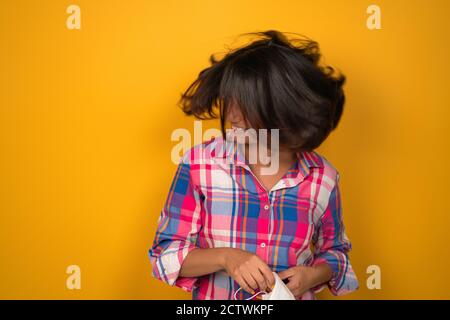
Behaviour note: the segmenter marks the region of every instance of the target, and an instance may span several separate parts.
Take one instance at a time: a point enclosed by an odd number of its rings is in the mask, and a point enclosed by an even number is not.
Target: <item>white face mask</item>
[[[264,292],[266,291],[261,291],[255,294],[251,297],[245,300],[249,300],[253,298],[259,294],[264,293],[262,296],[262,300],[296,300],[296,299],[289,289],[286,286],[277,273],[273,272],[273,274],[275,278],[275,285],[273,289],[270,293]],[[240,287],[234,294],[234,298],[236,301],[236,295],[242,288]]]

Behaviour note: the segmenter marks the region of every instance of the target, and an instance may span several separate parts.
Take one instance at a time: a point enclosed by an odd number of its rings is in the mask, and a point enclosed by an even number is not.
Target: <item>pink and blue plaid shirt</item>
[[[314,151],[297,153],[298,160],[270,191],[266,191],[251,171],[241,148],[236,143],[219,137],[194,146],[182,158],[178,166],[165,203],[160,215],[154,241],[149,253],[153,276],[171,285],[192,293],[192,299],[233,299],[234,292],[239,289],[239,284],[224,271],[198,277],[183,277],[179,275],[182,264],[188,253],[195,248],[211,248],[224,247],[239,248],[258,255],[275,273],[297,265],[311,266],[327,262],[334,272],[331,280],[307,291],[300,299],[315,299],[315,294],[327,286],[334,295],[341,295],[358,289],[358,281],[349,260],[348,253],[351,249],[351,244],[345,233],[342,215],[341,199],[338,183],[340,174],[325,158]],[[237,299],[251,298],[251,293],[240,289]]]

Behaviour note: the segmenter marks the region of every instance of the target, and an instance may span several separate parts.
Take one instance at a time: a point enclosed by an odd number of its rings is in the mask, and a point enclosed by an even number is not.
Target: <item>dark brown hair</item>
[[[342,88],[345,82],[345,76],[341,74],[337,75],[331,66],[321,66],[319,62],[321,55],[318,43],[304,36],[294,33],[288,33],[298,37],[289,39],[287,35],[275,30],[243,34],[259,37],[249,44],[234,50],[230,50],[222,59],[216,59],[213,53],[210,57],[210,66],[200,72],[198,77],[182,95],[179,104],[185,114],[194,116],[199,119],[218,118],[217,109],[219,109],[222,133],[225,138],[225,116],[231,103],[236,103],[247,121],[255,129],[279,129],[280,144],[294,151],[310,151],[318,147],[337,126],[343,111],[345,96]]]

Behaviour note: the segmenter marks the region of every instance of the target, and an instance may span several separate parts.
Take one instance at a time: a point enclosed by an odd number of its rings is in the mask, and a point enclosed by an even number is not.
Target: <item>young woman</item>
[[[314,151],[337,126],[343,112],[344,100],[343,85],[346,78],[342,75],[336,75],[333,68],[319,65],[320,54],[318,44],[305,37],[290,38],[281,32],[271,30],[252,34],[258,38],[241,48],[230,51],[220,60],[211,55],[211,66],[203,70],[182,96],[180,103],[185,113],[200,119],[220,117],[223,136],[214,138],[191,148],[180,161],[159,219],[157,232],[149,254],[154,277],[192,293],[194,299],[233,299],[235,292],[237,299],[255,299],[254,294],[261,291],[270,292],[275,280],[273,272],[277,273],[297,299],[315,299],[315,294],[327,286],[334,295],[344,294],[358,289],[358,281],[349,261],[348,254],[351,244],[344,230],[338,172],[326,158]],[[249,161],[249,155],[255,144],[246,135],[244,143],[228,138],[225,128],[229,123],[233,129],[252,130],[264,129],[278,133],[278,141],[270,139],[266,145],[280,146],[276,149],[268,148],[271,162]],[[269,174],[261,174],[270,164],[277,159],[277,170]]]

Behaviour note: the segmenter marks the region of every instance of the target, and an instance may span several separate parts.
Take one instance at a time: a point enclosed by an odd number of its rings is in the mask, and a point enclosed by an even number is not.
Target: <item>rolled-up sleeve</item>
[[[311,289],[315,293],[320,291],[327,285],[331,293],[336,296],[346,294],[359,288],[358,280],[349,260],[348,252],[353,248],[345,232],[342,214],[341,198],[339,186],[339,174],[337,174],[336,181],[329,198],[328,204],[316,227],[316,231],[313,237],[314,251],[314,260],[313,265],[317,265],[323,263],[327,263],[331,268],[333,274],[331,280]]]
[[[152,273],[154,277],[165,282],[170,285],[179,287],[188,292],[192,291],[198,279],[197,277],[183,277],[179,275],[182,264],[189,252],[197,248],[197,242],[198,234],[201,228],[201,195],[192,182],[191,175],[190,164],[181,162],[178,166],[165,203],[158,220],[158,225],[153,244],[149,251],[149,255],[152,268]]]

